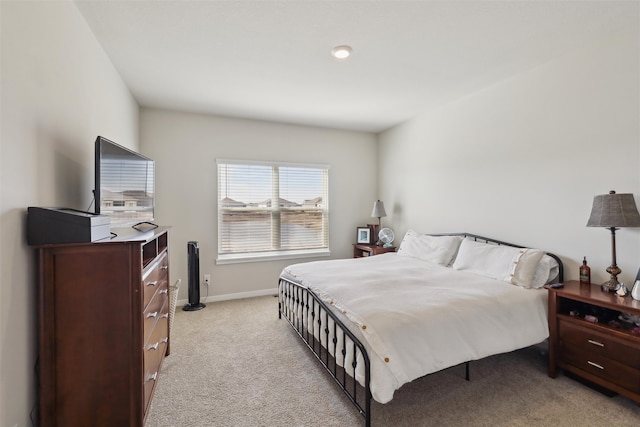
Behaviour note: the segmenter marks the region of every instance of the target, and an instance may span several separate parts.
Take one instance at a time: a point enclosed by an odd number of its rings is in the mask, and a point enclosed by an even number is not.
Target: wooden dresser
[[[620,297],[612,293],[603,292],[599,285],[581,285],[576,281],[564,282],[564,288],[549,289],[549,376],[555,379],[560,368],[640,403],[640,334],[631,330],[636,326],[631,323],[621,321],[620,316],[624,313],[640,316],[640,301],[633,300],[630,296]]]
[[[38,393],[40,426],[143,426],[164,357],[169,354],[169,278],[168,233],[166,228],[159,228],[130,240],[113,240],[106,242],[37,246],[39,314],[39,382]]]

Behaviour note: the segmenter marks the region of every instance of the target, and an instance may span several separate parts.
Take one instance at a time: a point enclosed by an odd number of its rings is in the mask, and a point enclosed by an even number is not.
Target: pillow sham
[[[531,287],[534,275],[537,267],[545,252],[537,249],[522,248],[478,242],[467,238],[462,241],[452,268],[462,270],[525,287]]]
[[[559,272],[559,266],[557,261],[550,256],[545,254],[540,261],[537,266],[531,283],[531,288],[539,288],[545,285],[554,281],[558,278]]]
[[[446,266],[450,265],[463,239],[461,236],[432,236],[424,234],[419,234],[412,230],[408,230],[403,239],[398,250],[398,255],[416,258],[441,265]]]

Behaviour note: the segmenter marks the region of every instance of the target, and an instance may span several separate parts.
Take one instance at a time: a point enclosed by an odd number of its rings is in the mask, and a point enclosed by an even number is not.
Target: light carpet
[[[277,317],[277,298],[270,296],[210,303],[205,309],[195,312],[176,311],[171,339],[171,355],[165,359],[147,420],[146,427],[202,426],[364,426],[364,420],[316,360],[286,321]],[[407,426],[595,426],[638,427],[640,423],[640,405],[620,396],[610,398],[563,375],[555,379],[548,378],[545,348],[542,345],[471,362],[471,382],[464,381],[464,366],[451,368],[425,377],[403,386],[388,404],[372,403],[372,426]]]

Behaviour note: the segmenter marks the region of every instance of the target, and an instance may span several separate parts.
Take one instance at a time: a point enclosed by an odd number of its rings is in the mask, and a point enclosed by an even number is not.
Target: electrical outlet
[[[204,281],[207,286],[209,286],[211,283],[211,275],[209,274],[205,274],[204,277]]]

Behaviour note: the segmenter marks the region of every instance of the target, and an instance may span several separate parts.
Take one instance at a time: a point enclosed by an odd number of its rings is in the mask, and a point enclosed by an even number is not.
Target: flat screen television
[[[155,186],[154,161],[142,155],[117,144],[99,135],[95,142],[95,213],[110,217],[111,226],[125,226],[154,221],[155,193]]]

